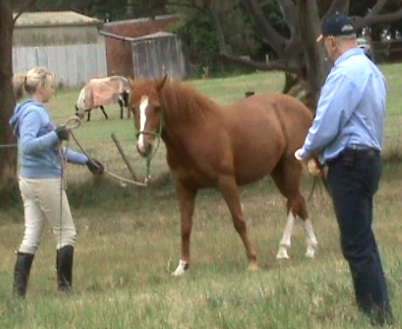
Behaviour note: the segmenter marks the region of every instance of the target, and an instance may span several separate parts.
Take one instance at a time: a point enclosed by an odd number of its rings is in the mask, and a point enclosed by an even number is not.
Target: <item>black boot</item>
[[[15,264],[14,273],[13,295],[20,297],[25,297],[29,278],[30,272],[34,257],[34,254],[25,253],[17,252],[17,259]]]
[[[72,273],[73,261],[74,247],[70,245],[61,248],[57,250],[57,257],[56,261],[57,269],[57,279],[58,291],[63,292],[70,292],[72,284]]]

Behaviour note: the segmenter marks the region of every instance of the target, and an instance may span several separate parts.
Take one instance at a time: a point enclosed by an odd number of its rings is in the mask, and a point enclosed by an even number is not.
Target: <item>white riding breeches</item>
[[[77,235],[76,230],[71,213],[67,196],[65,191],[62,187],[62,178],[29,178],[19,177],[19,186],[24,208],[24,216],[25,228],[23,240],[18,250],[20,252],[34,254],[40,243],[45,228],[48,221],[52,225],[57,245],[57,250],[67,245],[75,245]]]

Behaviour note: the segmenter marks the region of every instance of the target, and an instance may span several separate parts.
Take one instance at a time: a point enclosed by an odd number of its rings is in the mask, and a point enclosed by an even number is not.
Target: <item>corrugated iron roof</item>
[[[26,12],[21,15],[17,20],[15,26],[16,28],[20,27],[35,26],[47,26],[52,25],[56,26],[61,25],[97,25],[103,23],[102,21],[96,18],[92,18],[72,11],[49,11],[45,12]],[[18,14],[14,13],[13,15],[14,17]]]
[[[155,39],[163,37],[173,37],[177,36],[173,33],[169,32],[160,31],[155,33],[145,35],[140,37],[132,38],[131,42],[132,41],[140,41],[150,39]]]

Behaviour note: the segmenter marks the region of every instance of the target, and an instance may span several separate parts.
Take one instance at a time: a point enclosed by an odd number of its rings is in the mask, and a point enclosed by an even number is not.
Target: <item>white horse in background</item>
[[[127,108],[127,117],[129,118],[131,113],[128,108],[128,102],[130,89],[127,78],[120,76],[110,76],[110,77],[90,79],[81,90],[75,105],[76,114],[81,120],[84,116],[85,112],[87,113],[87,121],[90,121],[91,109],[99,108],[103,113],[106,119],[108,119],[108,115],[106,114],[105,107],[111,103],[118,103],[120,107],[120,118],[123,119],[124,106]]]

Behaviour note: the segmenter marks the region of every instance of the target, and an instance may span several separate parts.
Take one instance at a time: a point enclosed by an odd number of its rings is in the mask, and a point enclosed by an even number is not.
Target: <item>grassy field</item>
[[[349,270],[341,255],[338,240],[338,230],[329,197],[317,190],[308,205],[320,246],[314,260],[304,258],[305,238],[302,226],[296,224],[289,261],[278,261],[275,257],[285,222],[285,202],[268,178],[240,190],[250,236],[256,247],[261,270],[251,273],[246,270],[247,262],[242,244],[234,229],[227,209],[219,194],[213,190],[202,191],[197,200],[192,238],[192,262],[189,270],[183,278],[174,278],[169,274],[176,268],[180,254],[180,226],[178,206],[173,185],[164,158],[165,151],[162,144],[152,163],[153,184],[146,188],[124,186],[107,175],[96,182],[85,168],[70,165],[67,171],[68,193],[79,234],[74,265],[74,295],[57,296],[55,277],[55,243],[49,227],[35,259],[26,302],[11,299],[12,271],[15,259],[14,251],[20,243],[23,229],[22,205],[19,199],[11,204],[0,204],[0,328],[58,329],[87,328],[121,329],[126,328],[170,328],[175,329],[252,328],[299,328],[351,329],[368,328],[368,323],[358,315],[354,300]],[[375,205],[375,229],[387,276],[396,318],[395,328],[402,328],[402,268],[400,252],[402,175],[402,166],[390,163],[386,165]],[[138,175],[145,177],[145,162],[136,154],[133,120],[120,120],[117,105],[107,109],[110,120],[105,120],[101,112],[93,112],[91,123],[84,122],[74,133],[88,152],[106,164],[108,170],[126,177],[130,177],[110,137],[115,132]],[[244,97],[245,91],[281,91],[283,76],[277,73],[257,73],[233,78],[189,81],[195,87],[219,102],[228,103]],[[381,66],[389,82],[389,97],[386,127],[385,153],[400,150],[402,114],[400,106],[401,64]],[[80,90],[60,90],[49,106],[56,123],[62,123],[75,113],[73,106]],[[303,191],[307,197],[313,181],[306,175],[303,181]],[[77,148],[71,141],[70,147]]]

